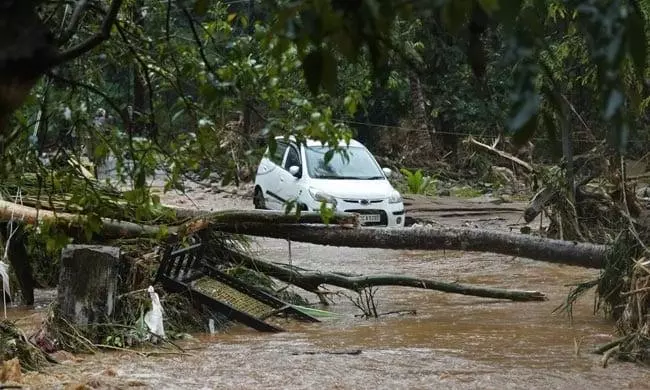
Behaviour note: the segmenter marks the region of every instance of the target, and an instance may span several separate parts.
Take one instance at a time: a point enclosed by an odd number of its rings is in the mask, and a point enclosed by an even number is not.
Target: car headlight
[[[335,198],[332,196],[328,194],[314,188],[309,188],[309,192],[313,199],[319,202],[323,202],[331,204],[335,206],[336,206],[337,202]]]
[[[395,191],[390,195],[389,199],[389,203],[391,204],[402,203],[403,201],[403,200],[399,192]]]

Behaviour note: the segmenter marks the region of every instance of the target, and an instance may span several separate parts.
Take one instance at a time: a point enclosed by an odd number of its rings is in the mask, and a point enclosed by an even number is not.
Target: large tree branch
[[[403,229],[381,228],[355,228],[335,226],[300,225],[293,224],[275,225],[255,223],[220,224],[215,222],[211,227],[216,230],[231,233],[282,239],[331,246],[404,250],[453,250],[496,253],[554,263],[578,266],[589,268],[602,268],[605,264],[608,246],[551,239],[527,235],[475,229],[447,228],[413,228]]]
[[[78,57],[93,49],[110,38],[110,33],[113,26],[117,19],[118,13],[124,0],[112,0],[102,24],[99,32],[87,40],[60,53],[53,59],[49,65],[53,67],[69,61]]]
[[[505,289],[475,286],[445,282],[400,275],[348,275],[339,273],[323,272],[300,269],[289,265],[273,264],[238,252],[221,248],[227,252],[232,262],[263,273],[269,276],[317,294],[319,293],[318,287],[322,284],[326,284],[354,291],[359,291],[367,287],[390,286],[398,286],[425,289],[487,298],[504,299],[515,301],[543,301],[547,299],[543,293],[535,291],[509,290]]]

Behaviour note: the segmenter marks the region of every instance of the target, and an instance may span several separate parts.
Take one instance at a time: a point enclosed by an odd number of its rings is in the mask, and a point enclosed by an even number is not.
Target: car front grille
[[[388,219],[387,214],[384,210],[368,209],[346,209],[345,212],[363,214],[367,215],[370,214],[380,214],[380,222],[369,222],[362,225],[366,226],[388,226]]]
[[[342,200],[346,203],[367,205],[368,204],[375,204],[380,203],[384,200],[380,199],[351,199],[347,198]]]

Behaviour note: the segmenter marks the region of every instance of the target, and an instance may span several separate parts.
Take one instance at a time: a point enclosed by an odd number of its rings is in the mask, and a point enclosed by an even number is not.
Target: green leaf
[[[167,226],[165,225],[161,225],[157,234],[156,235],[158,239],[164,239],[168,236],[169,232],[169,230]]]
[[[93,152],[94,158],[99,160],[104,159],[109,153],[109,149],[105,142],[100,142],[95,148]]]
[[[326,164],[330,162],[334,155],[335,151],[334,149],[331,149],[327,151],[324,156],[324,160]]]
[[[289,215],[296,204],[296,200],[294,199],[290,199],[285,202],[285,211],[284,209],[285,215]],[[298,207],[295,208],[299,209]]]
[[[320,208],[319,211],[321,218],[324,224],[328,225],[334,215],[334,211],[332,208],[328,207],[326,202],[321,202]]]

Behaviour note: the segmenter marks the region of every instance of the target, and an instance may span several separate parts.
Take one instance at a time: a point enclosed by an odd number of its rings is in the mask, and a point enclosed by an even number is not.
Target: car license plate
[[[378,214],[363,214],[359,215],[359,221],[362,223],[376,223],[380,222],[380,215]]]

